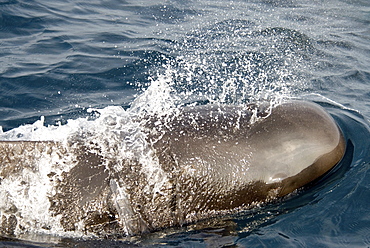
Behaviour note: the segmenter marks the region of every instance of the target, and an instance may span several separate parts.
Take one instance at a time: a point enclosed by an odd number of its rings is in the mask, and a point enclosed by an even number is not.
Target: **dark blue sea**
[[[217,221],[211,220],[181,227],[175,227],[136,237],[117,239],[100,239],[46,235],[0,238],[0,247],[370,247],[370,2],[366,0],[233,0],[192,0],[188,1],[178,0],[75,0],[0,0],[0,124],[4,133],[43,121],[42,126],[65,125],[70,121],[91,116],[89,109],[105,109],[111,106],[120,106],[126,110],[133,106],[150,111],[165,111],[168,104],[175,107],[192,103],[203,104],[213,103],[242,104],[265,101],[276,102],[291,98],[312,101],[320,104],[334,117],[344,134],[347,144],[345,157],[330,173],[311,185],[277,202],[229,216]]]

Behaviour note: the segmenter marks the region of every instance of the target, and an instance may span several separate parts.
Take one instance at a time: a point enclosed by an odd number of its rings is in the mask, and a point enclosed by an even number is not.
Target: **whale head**
[[[184,108],[180,115],[178,115],[154,146],[162,164],[169,164],[172,171],[180,171],[178,177],[180,187],[177,192],[185,198],[194,193],[196,187],[200,188],[198,194],[202,196],[201,203],[195,201],[190,204],[185,204],[179,208],[190,209],[194,212],[199,208],[220,210],[238,208],[288,194],[325,174],[340,161],[344,153],[345,143],[342,133],[333,119],[321,106],[313,103],[301,101],[292,101],[280,105],[272,109],[270,115],[260,113],[260,117],[255,123],[250,122],[253,114],[250,108],[237,106],[201,106]]]

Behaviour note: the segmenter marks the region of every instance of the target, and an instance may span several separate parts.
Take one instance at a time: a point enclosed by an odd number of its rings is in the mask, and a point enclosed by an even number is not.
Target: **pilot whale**
[[[1,223],[0,234],[11,236],[31,231],[50,233],[70,232],[91,233],[95,235],[108,235],[113,234],[134,235],[159,229],[193,222],[254,207],[286,195],[322,176],[337,164],[344,155],[345,143],[342,133],[331,116],[318,104],[302,101],[291,101],[279,105],[268,111],[259,111],[250,106],[210,105],[182,107],[178,112],[160,116],[148,116],[141,126],[144,139],[150,159],[139,159],[135,156],[119,157],[117,151],[123,148],[116,144],[89,139],[89,133],[81,134],[69,138],[67,142],[45,141],[0,141],[0,195],[3,199],[0,205]]]

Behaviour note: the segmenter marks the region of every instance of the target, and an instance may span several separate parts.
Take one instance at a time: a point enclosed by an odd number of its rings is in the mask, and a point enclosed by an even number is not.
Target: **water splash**
[[[281,103],[283,99],[293,96],[305,89],[306,85],[304,74],[310,67],[307,57],[307,52],[313,49],[309,38],[298,31],[285,28],[263,28],[249,21],[237,20],[225,20],[193,31],[175,43],[173,54],[178,55],[166,62],[164,72],[161,76],[166,75],[169,79],[172,89],[180,96],[182,103],[201,102],[235,104],[240,104],[262,102]]]

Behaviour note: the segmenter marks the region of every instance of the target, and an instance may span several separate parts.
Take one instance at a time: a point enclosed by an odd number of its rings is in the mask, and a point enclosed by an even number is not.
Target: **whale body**
[[[249,106],[209,105],[182,108],[179,112],[160,116],[149,116],[141,127],[147,150],[151,160],[139,159],[134,156],[120,157],[115,155],[123,147],[88,139],[88,133],[69,138],[67,142],[43,141],[0,141],[0,197],[4,200],[0,205],[1,223],[0,234],[10,236],[30,231],[50,233],[71,232],[92,233],[98,235],[120,234],[131,235],[188,223],[250,208],[286,195],[320,177],[336,165],[344,155],[345,143],[341,132],[332,117],[318,104],[301,101],[292,101],[276,106],[269,112],[259,111]]]

